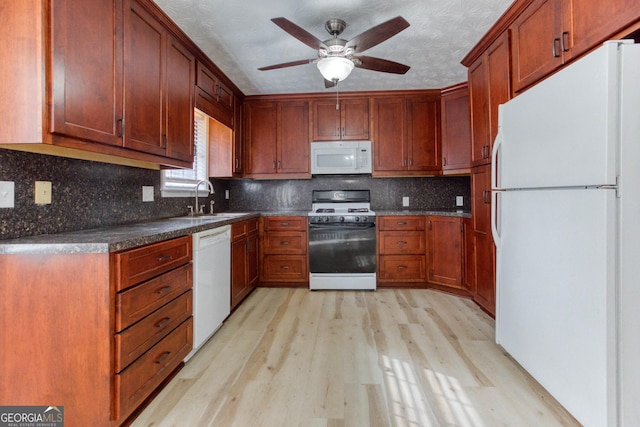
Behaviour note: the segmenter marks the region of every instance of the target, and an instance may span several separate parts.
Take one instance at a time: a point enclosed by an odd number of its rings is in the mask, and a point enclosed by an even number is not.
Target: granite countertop
[[[156,242],[183,236],[260,216],[260,213],[236,213],[231,216],[222,214],[218,216],[181,217],[147,221],[135,224],[35,236],[0,241],[0,254],[86,253],[105,253],[118,251]]]
[[[27,237],[8,240],[0,240],[0,254],[88,253],[109,253],[179,237],[261,216],[307,216],[308,211],[287,211],[278,211],[235,213],[222,213],[217,216],[182,217],[153,220],[134,224]],[[453,216],[467,218],[472,217],[468,211],[442,210],[375,210],[377,216],[418,215]]]
[[[450,209],[419,210],[402,210],[375,210],[377,216],[401,216],[418,215],[441,216],[447,216],[467,218],[473,217],[469,211]]]

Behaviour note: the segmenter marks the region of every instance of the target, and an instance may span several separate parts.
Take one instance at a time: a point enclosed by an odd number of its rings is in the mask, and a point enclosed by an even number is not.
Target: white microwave
[[[371,141],[338,141],[334,142],[311,142],[311,173],[315,175],[324,174],[370,174],[372,171],[372,160]]]

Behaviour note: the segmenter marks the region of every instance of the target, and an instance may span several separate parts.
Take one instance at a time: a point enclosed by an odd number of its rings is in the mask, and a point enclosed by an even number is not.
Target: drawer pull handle
[[[403,221],[399,221],[398,220],[397,225],[405,225],[408,223]]]
[[[171,317],[166,317],[158,321],[154,326],[157,328],[162,328],[169,324],[171,320]]]
[[[165,256],[158,257],[157,260],[159,262],[161,262],[166,261],[171,259],[173,257],[170,255],[163,255]]]
[[[156,289],[156,294],[162,295],[168,293],[172,288],[172,286],[165,286],[161,288],[157,290]]]
[[[290,225],[289,222],[281,222],[281,224],[279,225],[284,226],[288,226]]]
[[[408,268],[408,267],[403,265],[399,265],[397,268],[400,270]]]
[[[280,266],[280,269],[285,269],[285,270],[289,269],[289,266],[287,265],[284,265]]]
[[[404,245],[408,243],[405,241],[398,241],[399,246],[400,245]]]
[[[291,243],[288,241],[281,241],[280,244],[283,245],[288,245]]]
[[[159,364],[161,364],[166,361],[169,356],[171,355],[171,352],[169,351],[165,351],[161,356],[156,359],[154,363]]]

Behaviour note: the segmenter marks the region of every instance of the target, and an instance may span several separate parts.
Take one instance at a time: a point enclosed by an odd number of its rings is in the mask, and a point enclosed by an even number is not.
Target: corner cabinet
[[[449,288],[464,289],[463,282],[463,264],[464,230],[462,219],[457,217],[437,216],[427,216],[428,256],[428,280],[430,283],[445,286]]]
[[[64,407],[67,427],[111,427],[123,425],[135,410],[167,379],[178,370],[192,346],[192,245],[190,235],[114,253],[58,253],[0,254],[3,293],[0,302],[0,345],[7,350],[0,361],[3,378],[0,399],[3,405],[23,405],[27,402],[55,403]]]
[[[373,176],[426,175],[441,174],[440,110],[440,92],[436,94],[380,97],[371,98],[372,130],[372,140],[374,149]]]
[[[334,100],[315,100],[311,102],[311,132],[313,141],[354,140],[369,140],[369,104],[367,98],[357,98],[355,99],[342,99],[338,103]]]
[[[307,101],[277,101],[269,102],[260,101],[245,103],[245,112],[246,164],[244,176],[255,178],[310,178],[310,169],[309,154],[310,150],[308,116],[309,109]]]

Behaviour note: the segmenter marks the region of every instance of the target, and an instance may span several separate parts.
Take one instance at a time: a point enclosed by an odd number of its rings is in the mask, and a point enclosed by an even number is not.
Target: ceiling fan
[[[346,27],[346,22],[336,18],[328,20],[325,24],[325,28],[333,38],[322,41],[294,23],[283,17],[274,18],[270,20],[288,33],[310,47],[318,51],[317,58],[294,61],[258,68],[262,71],[270,70],[313,63],[317,63],[317,67],[325,80],[325,87],[332,87],[347,77],[354,67],[382,72],[398,74],[405,74],[410,68],[409,66],[380,58],[358,55],[368,49],[375,46],[392,37],[411,25],[403,18],[399,16],[371,28],[348,41],[338,37]]]

